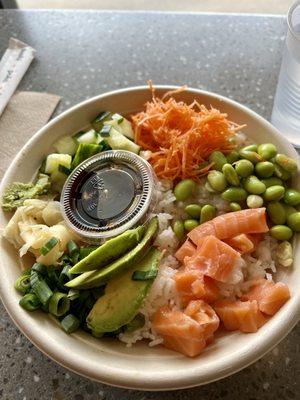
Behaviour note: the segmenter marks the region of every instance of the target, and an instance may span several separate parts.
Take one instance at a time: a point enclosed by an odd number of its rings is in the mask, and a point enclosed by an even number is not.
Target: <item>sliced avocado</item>
[[[159,261],[161,256],[161,252],[155,248],[151,248],[143,259],[136,264],[129,270],[111,280],[106,286],[105,293],[94,305],[87,318],[87,326],[97,335],[108,332],[112,332],[129,323],[137,315],[142,303],[148,292],[154,280],[140,281],[136,281],[132,280],[132,275],[135,270],[144,271],[157,271]]]
[[[139,242],[143,236],[145,232],[145,226],[140,226],[134,229],[128,230],[116,237],[106,241],[106,242],[76,264],[70,269],[70,274],[78,274],[83,272],[97,270],[117,259],[136,246]]]
[[[146,251],[149,247],[154,236],[158,228],[158,221],[156,216],[150,222],[146,232],[141,242],[137,246],[120,258],[106,267],[100,270],[86,272],[82,274],[70,281],[64,285],[70,288],[83,289],[87,289],[100,286],[108,282],[111,278],[129,268],[140,260],[144,256]]]

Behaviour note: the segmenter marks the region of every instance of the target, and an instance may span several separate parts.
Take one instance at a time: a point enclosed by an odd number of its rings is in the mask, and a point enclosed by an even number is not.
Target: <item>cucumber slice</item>
[[[103,111],[105,112],[101,112],[91,123],[92,127],[98,132],[102,129],[104,122],[105,121],[111,119],[111,113],[107,111]]]
[[[63,165],[65,167],[69,169],[71,168],[72,157],[68,154],[62,154],[55,153],[48,155],[46,160],[45,171],[47,174],[51,174],[55,172],[58,172],[59,165]]]
[[[93,144],[98,144],[101,139],[99,139],[99,135],[97,133],[94,129],[92,129],[86,132],[81,135],[76,139],[78,143]]]
[[[137,145],[126,137],[112,126],[111,130],[110,128],[109,136],[108,136],[104,138],[112,149],[115,150],[125,150],[130,151],[136,154],[138,154],[140,150],[140,146]]]
[[[77,144],[73,138],[69,136],[65,136],[61,138],[56,142],[54,143],[54,147],[57,151],[57,152],[61,154],[65,154],[74,155],[76,151],[78,145]]]
[[[111,125],[118,131],[128,138],[132,140],[134,140],[134,133],[132,128],[132,124],[126,118],[120,119],[114,118],[114,115],[118,115],[119,114],[114,114],[111,120],[107,121],[104,122],[104,125]]]

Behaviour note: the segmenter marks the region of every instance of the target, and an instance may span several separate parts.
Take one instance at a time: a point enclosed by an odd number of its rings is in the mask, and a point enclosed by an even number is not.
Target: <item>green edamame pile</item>
[[[297,170],[297,162],[284,154],[280,154],[274,144],[270,143],[264,143],[259,145],[255,144],[249,145],[238,150],[233,151],[227,155],[217,151],[213,152],[210,156],[209,161],[214,163],[213,169],[208,173],[207,178],[206,187],[211,192],[218,193],[225,200],[230,202],[229,206],[232,211],[237,211],[243,208],[256,208],[265,206],[272,226],[269,233],[278,240],[289,240],[294,232],[300,232],[300,212],[296,208],[300,203],[300,192],[290,187],[292,174]]]
[[[284,154],[279,153],[275,145],[271,143],[264,143],[259,145],[255,144],[246,146],[238,150],[234,150],[226,155],[219,151],[215,151],[210,154],[209,161],[213,166],[208,175],[204,186],[210,194],[219,194],[224,200],[229,202],[230,211],[238,211],[244,208],[258,208],[265,205],[271,225],[270,234],[275,238],[282,241],[291,239],[293,232],[300,232],[300,212],[296,207],[300,205],[300,192],[290,186],[292,174],[297,170],[297,163],[291,158]],[[185,202],[184,217],[180,220],[173,221],[173,230],[179,240],[183,240],[186,233],[203,223],[212,219],[216,216],[216,208],[210,204],[201,205],[194,203],[186,204],[194,195],[198,184],[191,179],[185,179],[176,184],[173,190],[177,202]]]

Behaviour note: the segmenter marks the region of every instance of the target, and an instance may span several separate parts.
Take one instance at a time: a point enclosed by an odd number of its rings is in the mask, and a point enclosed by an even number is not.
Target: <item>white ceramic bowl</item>
[[[20,272],[20,260],[15,249],[1,238],[0,278],[2,301],[14,322],[36,347],[58,363],[81,375],[107,384],[130,388],[149,390],[175,389],[199,385],[223,378],[249,365],[261,357],[281,340],[293,327],[300,318],[300,272],[298,268],[300,261],[299,237],[295,240],[295,260],[293,268],[280,271],[279,278],[288,284],[292,294],[291,298],[274,317],[255,334],[246,334],[235,332],[221,336],[198,357],[191,359],[161,347],[149,348],[146,343],[140,343],[131,348],[126,348],[124,344],[112,339],[96,339],[84,332],[68,335],[61,330],[56,320],[41,312],[28,313],[18,305],[19,296],[14,289],[13,285]],[[31,179],[44,158],[49,152],[53,143],[61,136],[74,133],[87,125],[101,110],[109,110],[123,114],[139,110],[151,96],[147,87],[136,87],[103,94],[78,104],[54,119],[32,137],[16,157],[6,173],[1,185],[1,191],[12,181],[27,181]],[[230,119],[238,123],[246,123],[245,133],[257,142],[273,142],[279,149],[299,162],[299,158],[295,150],[278,132],[271,124],[252,111],[233,101],[215,94],[194,89],[190,89],[176,97],[188,102],[196,99],[207,106],[212,105],[227,113]],[[8,221],[9,217],[0,211],[0,223],[3,228]],[[158,95],[174,87],[157,87]]]

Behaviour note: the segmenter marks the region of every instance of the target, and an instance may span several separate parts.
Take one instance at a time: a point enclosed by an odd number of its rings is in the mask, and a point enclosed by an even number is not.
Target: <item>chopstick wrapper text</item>
[[[10,38],[9,43],[9,47],[5,52],[0,62],[0,117],[11,97],[15,91],[18,85],[28,68],[35,55],[36,51],[31,47],[24,43],[14,38]]]

